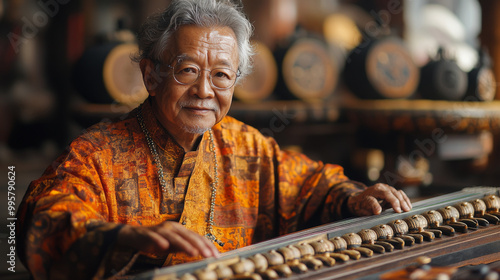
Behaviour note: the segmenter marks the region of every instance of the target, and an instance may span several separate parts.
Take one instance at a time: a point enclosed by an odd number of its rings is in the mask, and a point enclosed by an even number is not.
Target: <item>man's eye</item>
[[[182,74],[197,74],[198,72],[199,71],[195,68],[193,67],[183,67],[185,68],[181,68],[181,70],[177,72],[179,73]]]
[[[227,73],[223,71],[217,71],[214,76],[215,78],[224,79],[231,79],[230,75]]]

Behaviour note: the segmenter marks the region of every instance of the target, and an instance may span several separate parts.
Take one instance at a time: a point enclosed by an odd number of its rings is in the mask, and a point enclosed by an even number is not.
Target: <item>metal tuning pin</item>
[[[449,236],[453,236],[455,234],[455,230],[454,228],[450,226],[444,225],[444,220],[440,212],[433,210],[431,210],[421,214],[427,219],[428,223],[429,230],[434,229],[436,230],[434,231],[433,231],[436,235],[437,238],[438,236],[435,232],[439,231],[439,238],[441,233]]]
[[[385,242],[391,244],[394,248],[399,249],[403,249],[406,242],[402,239],[394,236],[394,231],[389,225],[383,224],[380,225],[371,228],[377,235],[379,243],[380,242]]]
[[[465,233],[468,231],[468,227],[466,223],[459,222],[460,216],[459,212],[458,211],[455,207],[451,206],[447,206],[437,210],[442,216],[445,224],[452,226],[456,231],[460,232]]]
[[[482,218],[486,220],[491,224],[495,225],[500,224],[500,218],[487,212],[487,207],[485,202],[481,199],[476,199],[470,202],[473,206],[474,208],[474,216],[477,217]]]
[[[404,219],[404,220],[408,225],[410,234],[411,233],[418,234],[422,236],[424,240],[429,241],[431,241],[435,239],[435,234],[432,232],[427,231],[426,229],[428,225],[427,221],[424,216],[416,214]]]
[[[347,244],[346,240],[341,237],[336,236],[338,237],[331,238],[329,241],[333,244],[335,253],[339,253],[343,254],[348,255],[350,259],[355,260],[357,260],[361,258],[361,254],[359,251],[347,249]]]
[[[398,219],[388,223],[389,226],[393,229],[394,235],[394,236],[399,237],[405,241],[405,246],[411,246],[415,244],[416,243],[422,243],[424,238],[420,235],[416,234],[410,234],[409,232],[409,228],[407,224],[404,220]]]
[[[358,251],[362,255],[365,257],[369,257],[373,256],[373,251],[365,247],[361,247],[362,243],[362,239],[361,238],[358,234],[354,233],[350,233],[342,235],[342,237],[347,243],[347,248],[350,249]]]
[[[364,229],[357,233],[361,238],[362,239],[362,243],[361,247],[364,247],[369,249],[377,253],[384,253],[387,251],[393,251],[394,247],[391,245],[387,243],[383,245],[381,244],[376,244],[377,239],[377,235],[373,230],[369,229]]]

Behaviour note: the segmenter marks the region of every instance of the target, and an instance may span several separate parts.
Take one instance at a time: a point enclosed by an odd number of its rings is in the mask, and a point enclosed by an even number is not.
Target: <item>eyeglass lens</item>
[[[199,67],[193,64],[181,63],[174,66],[174,77],[176,81],[182,84],[187,85],[195,83],[201,74],[201,71]],[[235,82],[237,77],[237,73],[231,69],[227,68],[215,68],[210,71],[210,79],[213,86],[217,88],[223,89],[227,89],[233,86]]]

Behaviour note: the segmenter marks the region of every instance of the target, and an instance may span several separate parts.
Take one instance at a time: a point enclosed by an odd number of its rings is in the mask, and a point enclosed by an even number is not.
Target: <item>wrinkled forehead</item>
[[[164,57],[169,63],[179,61],[190,62],[204,65],[208,64],[225,65],[232,68],[238,68],[238,48],[235,35],[231,28],[218,26],[212,27],[203,27],[192,25],[186,25],[179,28],[173,35],[172,45],[168,47]]]

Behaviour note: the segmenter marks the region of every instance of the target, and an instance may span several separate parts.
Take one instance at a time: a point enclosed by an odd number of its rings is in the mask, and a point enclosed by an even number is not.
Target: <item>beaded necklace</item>
[[[209,215],[206,231],[205,237],[222,247],[225,243],[217,239],[215,235],[212,233],[213,229],[215,200],[217,192],[218,180],[218,166],[212,130],[210,128],[209,133],[210,146],[209,144],[210,151],[213,155],[214,169],[214,182],[210,184],[211,192]],[[140,106],[137,116],[138,121],[141,128],[146,138],[147,143],[151,153],[153,157],[153,162],[156,166],[160,184],[161,188],[164,193],[167,193],[167,186],[166,181],[164,178],[163,167],[161,163],[159,155],[157,151],[156,146],[145,124],[143,117],[142,110],[142,106]]]

